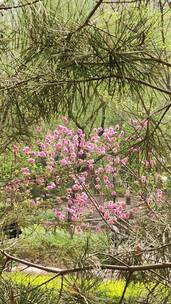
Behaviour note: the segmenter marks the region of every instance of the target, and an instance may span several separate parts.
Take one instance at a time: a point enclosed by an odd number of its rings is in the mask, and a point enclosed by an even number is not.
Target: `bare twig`
[[[122,304],[124,299],[125,294],[131,279],[132,273],[133,272],[129,272],[128,275],[127,280],[126,278],[126,283],[124,289],[122,293],[121,300],[120,298],[119,304]]]

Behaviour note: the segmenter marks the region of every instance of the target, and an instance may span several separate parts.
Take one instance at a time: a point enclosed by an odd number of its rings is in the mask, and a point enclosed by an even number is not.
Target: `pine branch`
[[[86,78],[80,79],[71,79],[57,80],[45,82],[42,82],[41,85],[45,86],[58,85],[70,83],[70,84],[83,83],[87,83],[97,81],[106,80],[114,78],[119,79],[123,81],[127,81],[130,83],[136,83],[150,88],[168,95],[171,95],[171,90],[159,87],[159,86],[154,85],[142,80],[136,79],[132,77],[122,76],[123,75],[110,74],[110,75],[95,77]],[[21,86],[24,85],[24,86],[34,79],[37,79],[42,77],[36,76],[31,78],[30,78],[17,83],[17,81],[14,85],[10,86],[2,86],[1,85],[0,90],[7,90],[7,91]]]

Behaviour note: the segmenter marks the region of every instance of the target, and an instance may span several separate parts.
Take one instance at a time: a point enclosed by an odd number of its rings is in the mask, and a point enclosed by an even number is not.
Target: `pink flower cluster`
[[[43,140],[37,144],[35,150],[27,145],[21,150],[26,159],[28,166],[21,168],[21,182],[26,185],[30,198],[36,201],[36,197],[32,198],[32,189],[36,186],[39,190],[39,199],[52,202],[54,213],[57,219],[61,221],[70,221],[79,227],[78,223],[84,223],[84,219],[95,212],[99,212],[110,225],[119,219],[129,219],[129,214],[126,203],[117,201],[118,195],[116,182],[117,178],[125,174],[128,161],[128,157],[120,153],[122,145],[129,138],[125,136],[125,132],[117,126],[108,128],[103,130],[94,128],[91,135],[88,139],[81,129],[74,130],[69,128],[67,118],[63,118],[65,125],[57,125],[54,131],[47,134]],[[126,199],[131,196],[131,191],[130,187],[126,187],[123,192]],[[156,199],[162,200],[162,192],[158,189],[156,192]],[[146,176],[141,176],[142,183],[146,184]],[[146,122],[141,124],[141,128],[146,128]],[[137,122],[132,122],[133,126],[137,126]],[[131,153],[138,153],[137,149]],[[151,160],[150,165],[155,164]],[[93,196],[96,202],[94,205]],[[77,230],[81,231],[81,227]],[[147,167],[147,160],[145,164]]]

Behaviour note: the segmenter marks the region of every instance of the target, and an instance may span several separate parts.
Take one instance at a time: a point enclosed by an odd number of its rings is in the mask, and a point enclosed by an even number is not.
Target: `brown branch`
[[[169,104],[166,108],[164,112],[162,114],[154,129],[151,133],[150,136],[152,137],[153,136],[155,132],[158,128],[165,116],[170,109],[171,108],[171,104]]]
[[[91,11],[90,12],[84,22],[84,23],[74,30],[75,31],[69,32],[69,34],[67,36],[66,41],[69,42],[73,34],[74,34],[78,32],[84,28],[86,26],[87,26],[91,18],[95,13],[96,11],[102,3],[104,1],[102,0],[98,0],[98,1]]]
[[[145,53],[149,58],[145,58],[147,57],[143,58],[148,61],[152,59],[153,61],[165,66],[169,67],[170,69],[171,65],[168,61],[160,59],[160,58],[153,57],[151,54]]]
[[[163,93],[169,95],[171,95],[171,90],[165,89],[149,83],[142,80],[139,80],[132,77],[123,76],[115,75],[117,74],[112,74],[110,75],[98,77],[94,77],[82,79],[74,80],[65,80],[53,81],[46,83],[43,84],[46,85],[60,84],[71,83],[81,83],[90,82],[94,81],[107,80],[110,78],[114,78],[119,79],[123,81],[127,81],[140,84],[141,85],[148,87]],[[20,84],[15,84],[18,85]],[[2,89],[1,87],[0,89]],[[6,89],[8,89],[7,87]]]
[[[95,13],[96,11],[102,3],[103,1],[104,0],[99,0],[93,8],[87,17],[85,21],[76,31],[76,32],[79,31],[87,25],[88,25],[89,22],[92,17]]]
[[[15,261],[24,265],[30,266],[39,269],[43,270],[47,272],[54,273],[60,276],[61,275],[67,275],[73,273],[74,273],[85,271],[92,270],[95,268],[92,266],[88,266],[75,268],[67,269],[63,269],[48,267],[30,262],[27,261],[16,257],[9,254],[4,251],[1,250],[1,253],[5,256],[11,260]],[[99,267],[103,270],[117,270],[130,272],[132,273],[138,271],[144,271],[164,269],[171,268],[171,263],[158,263],[156,264],[152,264],[136,265],[132,266],[116,265],[110,265],[104,264],[106,265],[102,265]]]
[[[31,289],[31,291],[38,289],[43,286],[46,285],[52,281],[56,279],[55,278],[59,277],[58,276],[58,272],[57,274],[43,282],[43,283],[40,284]],[[62,277],[62,285],[63,283],[63,275]]]

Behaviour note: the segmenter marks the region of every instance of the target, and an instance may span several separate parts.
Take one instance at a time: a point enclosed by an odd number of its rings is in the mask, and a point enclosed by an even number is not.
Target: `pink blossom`
[[[64,154],[67,154],[69,152],[68,147],[64,146],[63,149]]]
[[[56,145],[55,143],[55,148],[58,150],[60,150],[62,147],[63,146],[61,141],[59,141]]]
[[[93,165],[94,161],[95,160],[91,159],[87,161],[88,167],[91,171],[93,169]]]
[[[68,118],[65,116],[62,117],[63,122],[67,125],[69,122]]]
[[[59,125],[58,124],[57,129],[60,133],[66,134],[67,132],[67,128],[65,126]]]
[[[76,226],[75,229],[76,234],[81,234],[82,232],[82,230],[80,226]]]
[[[56,209],[54,211],[56,217],[61,220],[64,220],[65,217],[62,212]]]
[[[78,184],[74,184],[72,187],[72,188],[74,191],[78,191],[78,190],[82,189],[82,186]]]
[[[72,214],[75,214],[76,213],[76,209],[70,207],[66,207],[65,210]]]
[[[106,154],[106,150],[105,146],[101,146],[100,148],[99,145],[96,149],[96,151],[100,154],[105,155]]]
[[[117,195],[115,191],[115,177],[117,182],[122,175],[127,174],[126,169],[122,166],[127,164],[128,158],[123,158],[123,149],[122,145],[126,141],[137,141],[137,135],[127,134],[127,137],[119,126],[102,129],[93,129],[91,136],[87,137],[81,129],[75,131],[67,127],[68,119],[63,118],[65,125],[58,125],[54,131],[47,133],[42,142],[37,144],[35,151],[30,151],[30,147],[27,146],[22,149],[24,153],[29,155],[28,160],[30,168],[22,168],[21,171],[23,175],[19,184],[10,186],[10,194],[6,194],[10,196],[12,191],[20,191],[31,199],[30,190],[34,185],[41,185],[40,189],[50,190],[57,189],[50,198],[54,206],[62,207],[64,211],[56,209],[54,211],[57,219],[61,221],[65,220],[66,211],[70,213],[71,217],[71,221],[74,221],[73,225],[77,225],[81,222],[77,229],[81,231],[83,218],[94,213],[95,208],[92,204],[84,189],[83,184],[93,193],[98,193],[99,198],[98,203],[98,208],[108,223],[112,225],[116,221],[118,217],[127,219],[129,217],[128,208],[125,204],[125,202],[115,201]],[[160,201],[163,196],[162,190],[158,189],[152,192],[152,200]],[[46,158],[46,166],[30,166],[36,163],[38,157]],[[142,187],[141,180],[147,181],[143,176],[137,179],[137,187]],[[144,165],[151,166],[156,163],[152,160],[145,160]],[[129,197],[133,190],[128,186],[124,196]],[[139,152],[139,148],[133,148],[127,153]],[[140,127],[147,124],[142,122],[137,125]],[[39,202],[43,202],[44,198],[42,195]],[[96,230],[101,229],[99,225]],[[136,132],[136,127],[132,129]],[[32,173],[33,178],[29,177]],[[141,141],[141,132],[139,135]],[[78,170],[80,168],[84,170]]]
[[[89,152],[93,152],[95,148],[95,145],[92,143],[89,142],[86,144],[86,148]]]
[[[28,155],[28,153],[29,155],[31,151],[29,146],[25,146],[23,149],[24,154]]]
[[[13,144],[13,149],[14,153],[17,153],[19,151],[19,147],[15,144]]]
[[[34,163],[35,165],[35,159],[31,158],[29,159],[28,160],[29,164],[33,165]]]
[[[62,159],[61,161],[60,159],[60,164],[63,166],[65,166],[69,164],[69,161],[66,159]]]
[[[159,202],[163,197],[163,191],[161,189],[157,189],[156,192],[156,198]]]
[[[54,169],[55,168],[51,165],[47,165],[47,168],[49,172],[52,172]]]
[[[104,131],[102,127],[99,127],[97,130],[97,132],[98,134]]]
[[[73,141],[74,145],[70,146],[74,149],[72,150],[75,150],[75,145],[77,147],[79,143],[78,136],[79,135],[75,135],[73,138]]]
[[[117,165],[120,163],[120,157],[119,156],[114,159],[114,164]]]
[[[117,220],[116,218],[110,218],[108,221],[109,225],[113,225]]]
[[[101,227],[99,223],[96,227],[96,232],[101,232],[102,228],[101,230]]]
[[[21,171],[23,175],[28,176],[30,175],[30,171],[29,168],[25,167],[26,168],[21,168]]]
[[[40,151],[36,154],[40,157],[43,158],[47,156],[47,153],[44,151]]]
[[[124,209],[126,206],[126,205],[125,201],[119,201],[117,202],[118,206],[119,206]]]
[[[105,166],[105,172],[108,173],[112,173],[113,171],[113,167],[112,166],[108,164],[108,165]]]
[[[99,190],[101,189],[101,185],[100,184],[96,184],[95,187],[98,191]]]
[[[110,216],[109,213],[109,211],[105,211],[103,215],[105,220],[108,220]]]
[[[70,158],[73,162],[74,161],[76,160],[76,154],[75,153],[71,153]]]
[[[112,191],[111,194],[114,198],[116,196],[116,192],[114,191]]]
[[[103,167],[99,167],[99,168],[95,170],[95,174],[98,175],[104,172],[104,171]]]
[[[123,159],[122,158],[121,163],[125,166],[126,165],[128,161],[128,157],[127,157]]]
[[[91,141],[97,144],[99,141],[99,136],[96,134],[91,137]]]
[[[54,182],[50,182],[52,183],[48,184],[47,188],[48,190],[52,190],[56,188],[56,184]]]
[[[98,177],[96,177],[96,182],[100,182],[100,178]]]
[[[121,213],[121,218],[124,219],[129,219],[130,217],[129,213],[123,213],[122,215]]]
[[[113,201],[109,201],[108,204],[108,208],[111,209],[115,208],[115,203]]]

